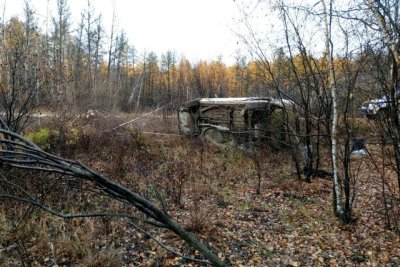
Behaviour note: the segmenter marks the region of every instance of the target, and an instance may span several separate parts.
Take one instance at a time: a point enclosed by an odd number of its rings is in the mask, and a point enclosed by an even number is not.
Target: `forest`
[[[241,15],[235,33],[246,51],[238,50],[233,64],[227,65],[222,58],[193,62],[168,47],[163,54],[138,51],[122,29],[117,28],[115,15],[109,29],[104,28],[101,15],[89,0],[76,26],[72,20],[68,0],[56,0],[57,11],[42,24],[36,14],[32,1],[25,1],[23,16],[6,19],[3,11],[0,27],[0,266],[347,266],[400,266],[400,77],[400,6],[397,0],[317,1],[278,0],[270,1],[235,1]],[[279,124],[279,141],[272,135],[261,141],[249,138],[240,146],[214,144],[199,131],[195,136],[183,136],[178,129],[177,109],[192,99],[216,97],[269,97],[294,104],[290,109],[282,105],[279,121],[274,116],[270,122]],[[374,99],[384,99],[384,106],[368,119],[361,107],[374,108]],[[241,134],[255,134],[251,127]]]

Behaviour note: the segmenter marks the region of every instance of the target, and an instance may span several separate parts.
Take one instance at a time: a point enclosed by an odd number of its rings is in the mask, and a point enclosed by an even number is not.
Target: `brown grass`
[[[357,176],[357,201],[355,205],[356,224],[350,227],[341,225],[333,214],[331,206],[331,181],[318,178],[311,183],[300,182],[296,180],[288,151],[259,150],[262,179],[261,195],[256,195],[257,175],[253,160],[242,150],[229,147],[221,147],[196,139],[190,139],[175,135],[175,117],[155,114],[146,119],[137,121],[126,129],[118,129],[111,134],[102,132],[130,119],[132,115],[101,117],[92,120],[80,119],[64,124],[79,130],[79,142],[59,144],[51,151],[60,154],[65,153],[81,161],[116,181],[159,203],[158,195],[163,197],[172,216],[211,247],[220,252],[220,256],[235,266],[284,266],[296,263],[306,266],[336,266],[400,264],[398,259],[400,243],[395,229],[388,231],[385,227],[387,218],[382,206],[381,171],[374,169],[368,157],[354,158],[354,166],[361,166]],[[147,236],[134,230],[130,222],[123,219],[107,218],[62,220],[16,202],[5,201],[0,204],[0,265],[24,265],[107,266],[172,266],[187,264],[158,246]],[[57,185],[46,198],[47,202],[66,211],[77,212],[96,209],[134,211],[90,192],[86,184],[66,181]],[[146,228],[151,233],[183,253],[199,256],[170,232],[157,229]],[[37,193],[49,186],[45,177],[31,176],[37,182],[29,188]],[[395,177],[387,166],[384,177],[394,191],[399,190],[391,182]],[[371,146],[376,161],[381,167],[382,161],[377,147]],[[399,204],[393,202],[392,217],[397,215]],[[170,133],[173,135],[153,135],[144,132]]]

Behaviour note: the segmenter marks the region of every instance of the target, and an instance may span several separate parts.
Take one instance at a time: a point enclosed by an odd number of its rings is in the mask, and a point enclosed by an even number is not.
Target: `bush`
[[[50,135],[51,137],[50,130],[47,128],[40,128],[39,131],[28,132],[26,135],[27,138],[38,146],[43,149],[47,149],[50,148]]]
[[[79,141],[80,132],[77,128],[73,128],[67,133],[67,137],[68,141],[67,144],[70,145],[77,145]]]

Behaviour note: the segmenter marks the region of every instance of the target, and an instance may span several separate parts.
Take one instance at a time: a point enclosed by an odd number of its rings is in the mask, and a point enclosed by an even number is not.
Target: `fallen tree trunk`
[[[135,207],[139,211],[144,214],[149,218],[141,221],[154,226],[166,228],[172,231],[188,244],[200,252],[208,261],[203,261],[203,263],[208,263],[217,266],[227,266],[224,262],[193,235],[172,219],[164,207],[160,208],[150,201],[137,193],[125,187],[110,180],[104,176],[78,162],[59,157],[46,152],[24,137],[8,129],[3,122],[0,122],[1,126],[0,131],[1,136],[0,139],[1,148],[0,153],[0,165],[30,171],[34,171],[60,174],[73,177],[87,181],[93,184],[113,199]],[[32,198],[25,199],[0,193],[0,198],[11,198],[15,200],[24,201],[37,206],[48,212],[52,211]],[[73,215],[63,215],[57,212],[49,212],[55,215],[65,218],[73,217]],[[19,189],[28,196],[32,196],[22,188]],[[126,215],[125,217],[132,219],[133,216]],[[6,180],[9,185],[13,182]],[[84,217],[83,214],[78,217]],[[12,185],[15,187],[19,185]]]

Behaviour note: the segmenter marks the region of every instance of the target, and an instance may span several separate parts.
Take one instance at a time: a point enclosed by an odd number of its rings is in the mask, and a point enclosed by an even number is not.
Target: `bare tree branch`
[[[7,129],[0,129],[1,136],[0,143],[4,145],[0,155],[0,161],[3,166],[8,166],[21,169],[62,174],[78,178],[92,183],[113,198],[123,203],[127,203],[154,220],[157,227],[162,226],[171,230],[190,245],[199,251],[213,264],[217,266],[226,266],[209,248],[204,245],[195,237],[174,221],[167,212],[165,207],[160,209],[147,199],[135,192],[125,187],[110,180],[79,162],[64,159],[45,152],[36,145],[24,137]],[[3,193],[0,197],[13,199],[26,202],[41,208],[46,211],[57,216],[66,218],[77,217],[83,217],[85,214],[65,214],[55,211],[44,205],[36,201],[34,197],[29,195],[28,199]],[[94,217],[104,215],[104,213],[88,213],[87,215]],[[131,216],[124,214],[114,214],[114,216],[135,218]],[[23,188],[19,188],[23,193],[28,194]],[[14,140],[11,143],[6,140]],[[4,146],[8,147],[5,151]]]
[[[166,250],[181,258],[192,261],[205,264],[213,264],[209,261],[201,260],[185,256],[180,253],[179,253],[163,243],[154,236],[152,235],[148,232],[134,224],[133,223],[133,227],[139,231],[143,233],[149,237],[153,240],[159,245]]]

